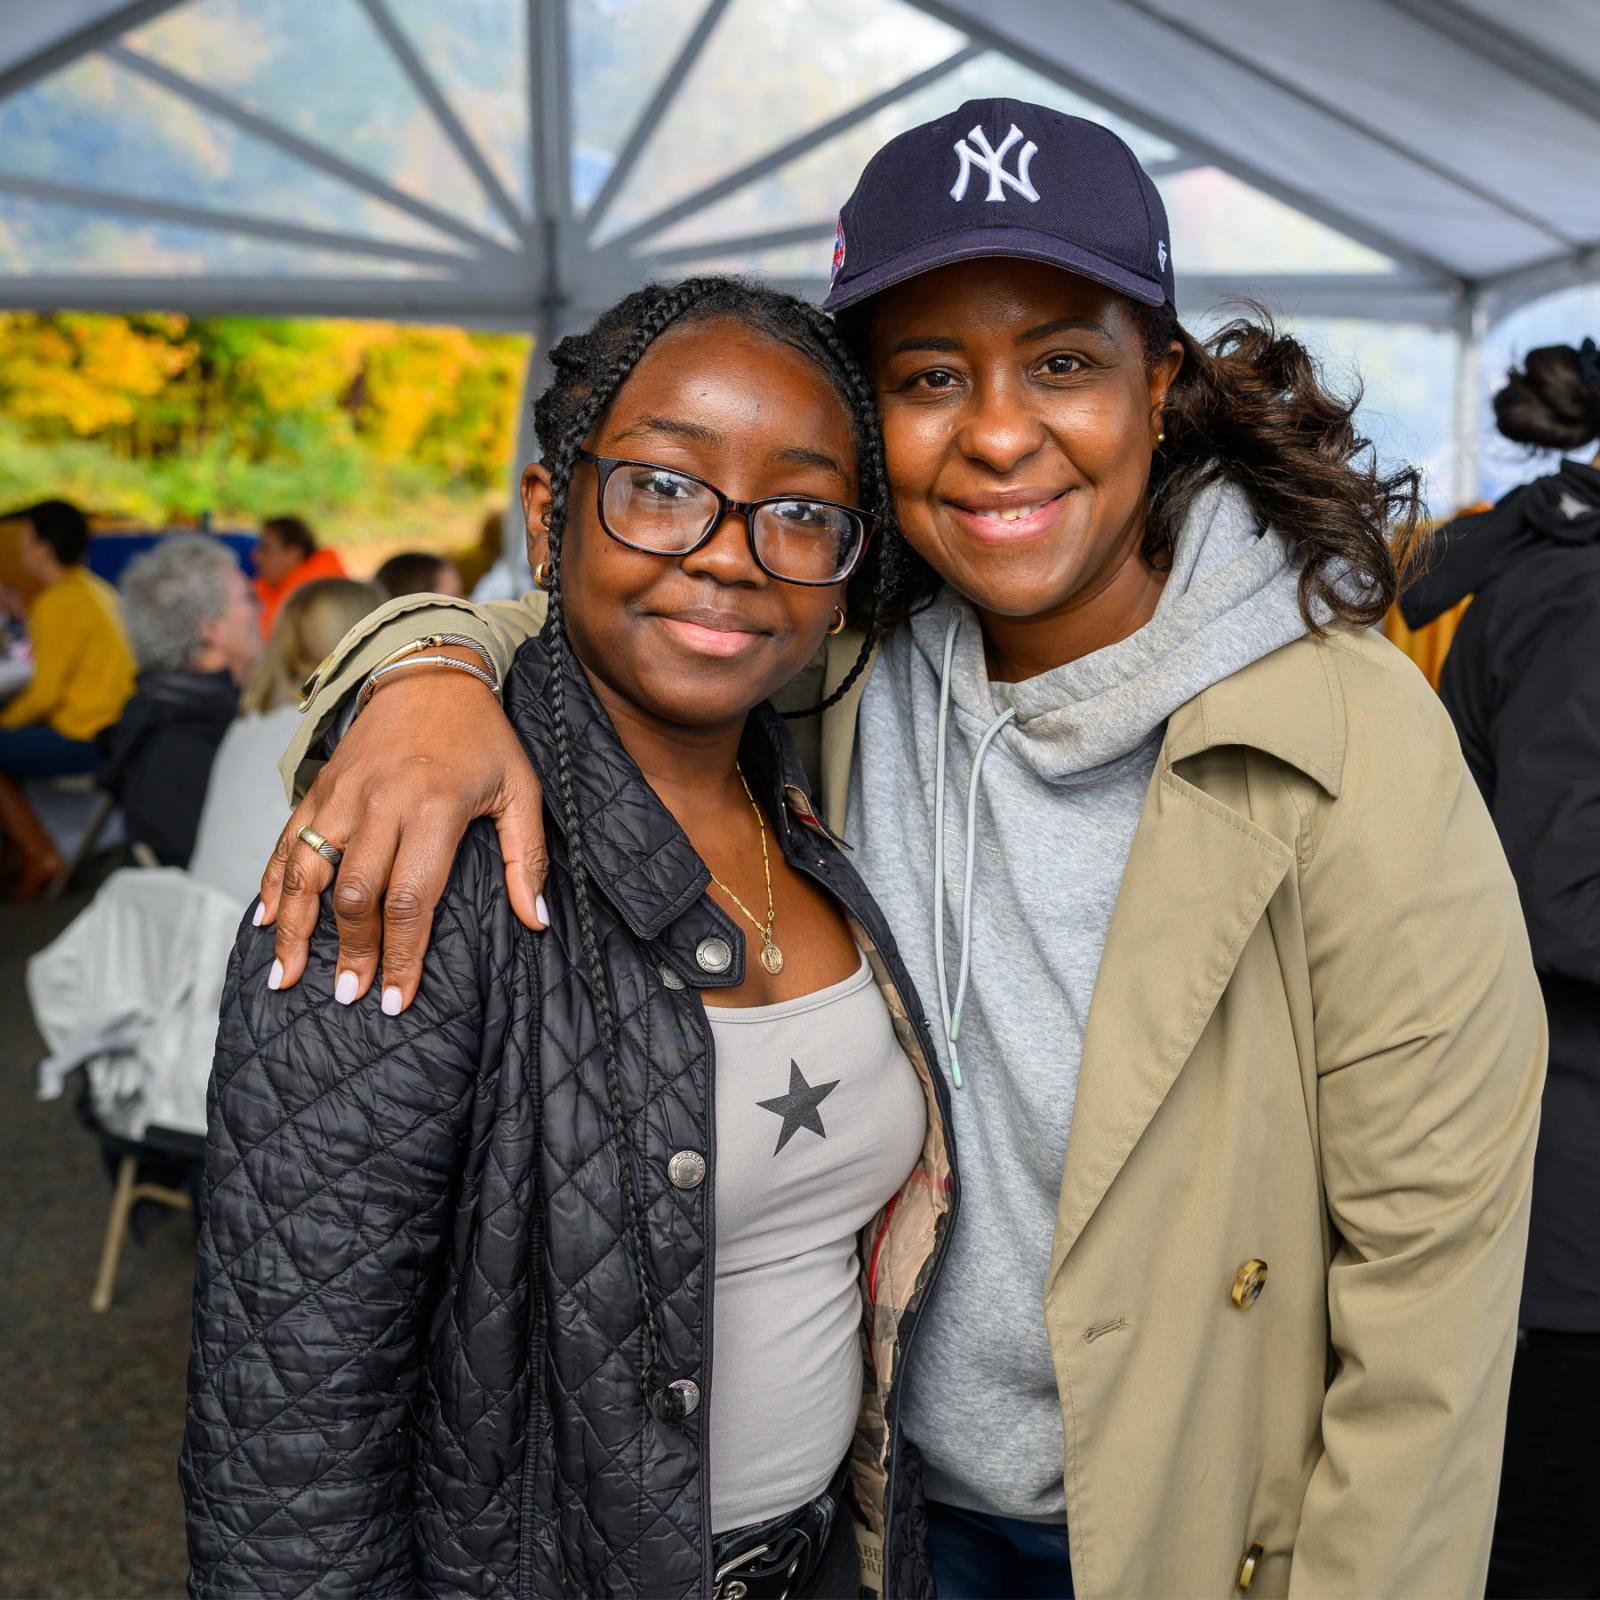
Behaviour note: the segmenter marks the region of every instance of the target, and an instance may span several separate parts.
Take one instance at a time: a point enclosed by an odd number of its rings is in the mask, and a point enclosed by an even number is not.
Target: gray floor
[[[133,1599],[182,1595],[186,1568],[175,1464],[181,1433],[194,1233],[189,1217],[164,1214],[142,1246],[129,1240],[110,1313],[97,1317],[88,1307],[110,1191],[95,1143],[78,1123],[69,1098],[43,1104],[33,1097],[34,1068],[41,1051],[23,991],[25,961],[80,910],[87,896],[77,895],[51,908],[0,906],[0,1596]]]

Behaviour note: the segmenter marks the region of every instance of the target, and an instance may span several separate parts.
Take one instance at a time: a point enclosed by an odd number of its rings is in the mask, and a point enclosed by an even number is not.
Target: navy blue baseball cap
[[[839,311],[918,274],[953,263],[995,256],[1035,260],[1087,277],[1148,305],[1176,301],[1166,212],[1155,186],[1125,142],[1102,124],[1010,98],[967,101],[959,110],[897,136],[872,157],[840,215],[827,310]]]

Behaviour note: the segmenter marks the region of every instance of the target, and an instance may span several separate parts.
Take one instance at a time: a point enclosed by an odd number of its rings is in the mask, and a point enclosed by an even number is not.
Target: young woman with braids
[[[242,930],[217,1041],[184,1457],[194,1592],[207,1595],[856,1595],[859,1582],[848,1469],[870,1530],[888,1533],[891,1582],[924,1588],[926,1557],[886,1416],[893,1373],[926,1299],[957,1202],[944,1092],[920,1009],[878,911],[817,813],[785,725],[767,704],[842,626],[849,582],[869,616],[891,604],[899,565],[876,418],[865,383],[824,316],[790,297],[729,279],[643,289],[550,353],[554,376],[535,409],[543,460],[522,481],[531,555],[549,599],[545,626],[508,667],[504,708],[551,799],[547,931],[537,942],[509,910],[493,830],[475,829],[457,851],[421,988],[401,1016],[337,987],[332,916],[311,940],[312,981],[281,990],[267,931]]]
[[[1534,348],[1493,398],[1499,432],[1533,450],[1567,453],[1554,470],[1512,490],[1488,511],[1458,518],[1441,532],[1440,552],[1402,603],[1406,619],[1419,627],[1472,596],[1445,661],[1439,692],[1502,841],[1520,892],[1549,1021],[1550,1061],[1535,1168],[1529,1245],[1488,1594],[1499,1598],[1600,1593],[1600,1429],[1600,1136],[1600,452],[1600,347],[1590,337],[1577,344]]]
[[[939,1596],[1470,1595],[1482,1586],[1504,1415],[1543,1060],[1542,1014],[1512,880],[1446,717],[1416,670],[1368,629],[1397,594],[1418,518],[1415,474],[1385,474],[1300,344],[1249,318],[1202,343],[1181,328],[1160,194],[1109,129],[1017,101],[979,101],[895,139],[871,161],[841,217],[829,306],[863,359],[880,407],[895,515],[911,550],[904,609],[852,690],[811,722],[826,821],[849,839],[931,1013],[962,1159],[962,1207],[942,1274],[889,1393],[900,1484],[919,1466]],[[510,892],[536,926],[540,850],[527,767],[481,684],[438,671],[381,688],[298,810],[347,852],[333,897],[353,992],[381,978],[398,1009],[413,993],[439,874],[471,816],[494,815],[512,865]],[[537,619],[533,611],[433,606],[380,620],[328,663],[291,765],[324,742],[338,707],[383,656],[424,630],[457,633],[499,662]],[[288,833],[263,889],[286,985],[302,979],[305,927],[333,873]],[[890,1513],[887,1594],[918,1593],[900,1560],[906,1520]],[[812,669],[830,691],[857,658],[842,636]]]

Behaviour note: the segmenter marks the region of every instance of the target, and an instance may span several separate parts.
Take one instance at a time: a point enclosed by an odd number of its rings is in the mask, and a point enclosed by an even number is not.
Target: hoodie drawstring
[[[941,1013],[948,1046],[952,1084],[957,1088],[963,1087],[957,1045],[970,964],[972,896],[975,858],[976,805],[981,768],[993,739],[1015,714],[1015,708],[1007,708],[985,731],[975,751],[968,787],[966,819],[966,843],[960,923],[960,949],[954,1006],[949,1000],[944,951],[944,837],[945,833],[944,780],[953,655],[961,618],[959,610],[952,608],[947,626],[941,675],[936,749],[933,898],[934,949]]]

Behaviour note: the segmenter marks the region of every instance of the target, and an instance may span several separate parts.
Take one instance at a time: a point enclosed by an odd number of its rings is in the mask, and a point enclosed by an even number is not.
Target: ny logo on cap
[[[1018,156],[1016,174],[1005,171],[1004,157],[1024,135],[1014,122],[998,149],[991,147],[981,125],[975,126],[966,137],[957,141],[952,148],[960,160],[959,174],[950,192],[951,200],[959,202],[964,198],[973,166],[979,167],[987,173],[989,182],[985,202],[1004,202],[1003,186],[1008,186],[1032,203],[1041,198],[1029,179],[1029,165],[1038,147],[1030,138],[1024,145]]]

